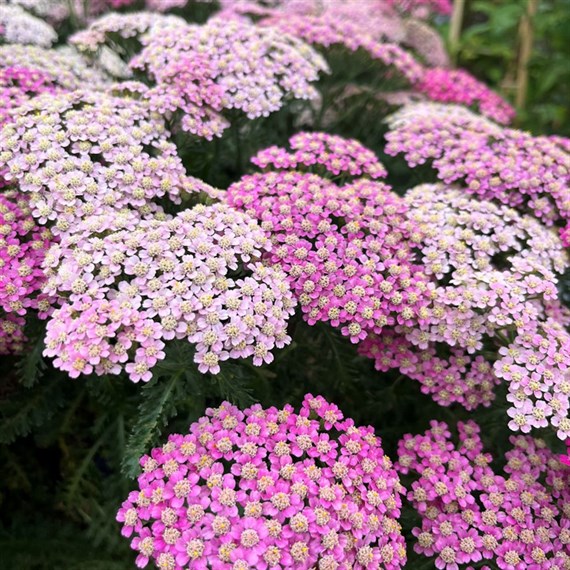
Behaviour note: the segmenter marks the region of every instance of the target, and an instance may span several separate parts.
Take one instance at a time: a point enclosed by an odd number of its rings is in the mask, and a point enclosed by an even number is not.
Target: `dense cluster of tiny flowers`
[[[364,353],[374,358],[380,371],[394,366],[422,383],[423,389],[443,405],[458,402],[469,409],[491,402],[494,376],[508,383],[511,421],[509,428],[529,432],[532,427],[544,427],[550,423],[558,428],[560,437],[567,437],[570,426],[566,418],[569,407],[570,336],[552,312],[551,305],[557,305],[557,277],[569,266],[569,259],[557,235],[530,216],[522,216],[511,208],[465,196],[461,191],[440,185],[420,185],[406,194],[409,216],[424,236],[418,247],[425,272],[436,279],[437,284],[428,316],[417,324],[396,328],[405,339],[386,335],[372,339],[360,348]],[[481,355],[490,352],[494,361],[493,370]]]
[[[88,66],[79,53],[70,48],[44,49],[35,45],[0,45],[0,68],[10,68],[14,67],[31,69],[39,71],[48,76],[54,85],[63,89],[71,90],[81,88],[87,85],[92,89],[98,89],[103,88],[107,80],[105,74],[98,69]]]
[[[66,0],[2,0],[2,4],[15,5],[20,6],[24,8],[29,12],[39,17],[53,25],[59,24],[69,16],[70,8],[70,3]]]
[[[351,3],[293,2],[268,6],[253,2],[228,2],[224,15],[247,14],[261,19],[260,24],[275,27],[289,34],[300,38],[314,46],[326,49],[338,44],[353,52],[365,51],[371,59],[379,62],[388,68],[387,75],[394,76],[394,69],[416,92],[436,101],[448,101],[458,103],[477,104],[482,113],[487,114],[499,121],[509,122],[514,115],[514,110],[501,97],[494,93],[467,72],[445,69],[449,62],[441,39],[436,32],[425,23],[399,16],[387,2],[371,0]],[[438,66],[437,70],[425,68],[402,45],[414,48],[430,66]],[[415,12],[415,6],[407,6],[407,15]],[[430,3],[419,3],[426,7]]]
[[[41,292],[45,280],[42,264],[47,251],[53,241],[50,229],[38,227],[31,216],[27,196],[12,190],[4,190],[0,197],[0,354],[20,351],[25,340],[23,333],[24,318],[29,310],[38,310],[40,315],[45,314],[50,310],[50,298]]]
[[[412,530],[416,540],[413,550],[428,557],[435,557],[435,568],[442,570],[471,569],[487,562],[495,564],[500,570],[564,570],[570,566],[570,469],[562,464],[557,456],[548,449],[544,441],[526,436],[511,436],[512,449],[504,454],[504,474],[497,473],[491,466],[492,456],[484,451],[477,424],[470,422],[458,424],[458,440],[456,444],[447,425],[434,421],[423,435],[407,435],[399,442],[397,470],[403,475],[410,473],[414,479],[408,491],[408,498],[421,517],[421,526]]]
[[[165,196],[176,203],[182,190],[189,190],[190,183],[174,144],[170,142],[162,118],[149,110],[145,103],[128,97],[118,97],[102,92],[75,91],[56,96],[41,95],[20,108],[18,117],[4,127],[0,141],[0,168],[6,168],[5,178],[15,180],[22,192],[29,193],[33,216],[41,223],[53,223],[55,234],[72,230],[77,223],[88,216],[115,212],[127,208],[139,213],[141,218],[151,214],[159,208],[151,200]]]
[[[115,13],[109,13],[91,22],[87,28],[76,33],[70,37],[69,42],[78,48],[81,52],[90,54],[95,53],[105,46],[115,46],[120,40],[121,50],[126,50],[126,45],[133,40],[139,42],[142,35],[148,33],[152,33],[164,27],[186,26],[185,20],[176,16],[158,14],[150,12],[130,12],[125,14]]]
[[[570,247],[570,221],[568,221],[567,225],[563,228],[561,229],[560,234],[561,239],[563,243],[566,247]]]
[[[309,323],[329,322],[356,343],[372,331],[380,333],[385,326],[397,324],[410,324],[422,314],[431,296],[424,273],[413,261],[412,250],[419,238],[414,225],[406,219],[406,207],[402,199],[391,192],[387,184],[367,178],[360,178],[339,186],[323,176],[305,170],[318,169],[325,175],[349,177],[365,174],[374,178],[385,175],[385,171],[372,153],[356,142],[320,133],[301,133],[291,139],[292,152],[273,147],[261,152],[253,161],[264,168],[270,166],[279,171],[245,176],[227,190],[227,199],[230,204],[254,216],[271,235],[274,247],[270,260],[284,269]]]
[[[261,169],[270,168],[284,170],[294,170],[298,168],[316,168],[323,167],[325,176],[328,172],[334,176],[343,175],[352,177],[365,176],[374,179],[387,176],[387,172],[374,153],[355,140],[342,138],[342,137],[322,132],[302,132],[290,137],[289,146],[293,152],[289,152],[284,148],[275,146],[262,150],[252,158],[252,162]]]
[[[161,569],[174,570],[208,568],[243,570],[286,569],[357,570],[372,569],[395,570],[405,565],[405,548],[399,521],[402,489],[395,471],[372,428],[356,427],[351,419],[344,419],[339,409],[322,398],[307,395],[298,414],[288,405],[281,409],[253,406],[242,412],[228,403],[206,411],[206,416],[190,426],[190,433],[171,435],[167,443],[141,459],[143,471],[138,480],[139,490],[131,493],[117,515],[126,537],[134,536],[130,545],[138,552],[137,565],[144,568],[151,559]]]
[[[155,109],[164,115],[180,110],[184,113],[181,124],[184,130],[209,139],[222,133],[230,122],[221,114],[224,109],[236,109],[244,112],[249,119],[265,116],[281,108],[286,98],[309,99],[317,97],[317,90],[310,84],[318,79],[319,73],[328,70],[325,61],[311,48],[299,40],[271,28],[259,28],[245,21],[214,18],[204,25],[165,26],[146,35],[143,39],[146,48],[131,61],[132,68],[145,70],[157,84],[146,95]]]
[[[8,121],[15,109],[24,103],[29,99],[42,92],[54,93],[54,88],[50,77],[38,70],[19,67],[7,67],[5,68],[0,68],[0,127]]]
[[[386,328],[380,335],[373,334],[362,341],[358,348],[359,353],[374,360],[376,370],[384,372],[393,369],[397,369],[409,378],[420,383],[422,393],[429,395],[434,401],[443,406],[448,406],[456,402],[468,410],[472,410],[482,405],[488,407],[495,398],[494,387],[501,382],[494,373],[492,364],[481,354],[471,353],[461,346],[439,346],[431,342],[427,342],[420,346],[411,341],[406,335]]]
[[[17,5],[0,4],[0,43],[15,44],[30,44],[48,48],[57,40],[57,34],[53,28],[46,22],[28,13],[24,9]]]
[[[515,116],[515,110],[503,99],[491,90],[483,83],[479,81],[466,71],[441,68],[426,69],[420,84],[417,87],[419,91],[425,94],[433,101],[448,103],[457,103],[476,107],[480,113],[502,124],[509,124]]]
[[[65,299],[61,308],[55,311],[47,325],[45,355],[55,358],[54,365],[74,376],[87,373],[119,374],[124,368],[132,381],[148,381],[152,375],[152,367],[164,357],[165,340],[186,339],[195,345],[195,360],[201,372],[219,373],[219,362],[227,359],[252,357],[255,366],[273,360],[271,349],[281,348],[291,340],[285,329],[295,304],[283,273],[277,268],[266,267],[259,260],[270,241],[255,220],[224,205],[188,208],[171,219],[139,220],[134,216],[124,218],[124,229],[108,233],[106,216],[97,216],[87,219],[83,226],[61,237],[61,243],[51,248],[45,260],[48,281],[44,289]]]
[[[300,38],[308,43],[317,47],[329,48],[334,45],[341,45],[353,52],[360,50],[365,51],[371,59],[379,62],[391,70],[395,70],[412,85],[420,82],[424,72],[423,67],[411,54],[396,43],[379,41],[367,34],[363,34],[360,28],[346,19],[328,15],[318,16],[303,16],[285,13],[262,19],[261,24],[273,27],[293,36]]]
[[[267,3],[262,0],[221,0],[222,10],[219,14],[224,17],[246,16],[252,18],[265,20],[265,24],[269,23],[269,19],[277,23],[284,22],[289,18],[299,19],[308,18],[315,24],[320,23],[327,23],[334,28],[338,27],[338,34],[343,30],[338,24],[342,22],[349,27],[344,34],[345,39],[353,36],[355,40],[362,35],[373,39],[398,43],[404,39],[405,35],[404,22],[398,13],[383,0],[366,0],[354,2],[323,2],[319,0],[284,0]]]
[[[428,162],[437,170],[439,178],[448,183],[461,181],[469,192],[490,200],[496,200],[525,212],[531,212],[545,224],[550,225],[554,223],[566,225],[570,219],[570,154],[548,137],[534,137],[525,132],[501,127],[461,107],[430,103],[420,103],[402,108],[389,118],[390,131],[386,136],[387,141],[386,152],[392,155],[403,153],[408,164],[413,167]]]
[[[443,68],[450,66],[450,61],[443,40],[436,30],[421,20],[413,19],[408,19],[404,21],[405,31],[405,36],[403,43],[414,50],[428,66]]]

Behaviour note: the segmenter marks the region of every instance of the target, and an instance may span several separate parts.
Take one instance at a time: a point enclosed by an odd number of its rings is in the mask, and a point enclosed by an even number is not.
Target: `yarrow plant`
[[[265,234],[254,220],[223,205],[205,206],[199,205],[170,219],[141,221],[135,216],[125,216],[123,230],[109,233],[105,231],[111,223],[105,218],[115,216],[113,212],[89,218],[77,230],[62,237],[60,244],[51,248],[45,260],[49,280],[45,289],[65,299],[47,324],[45,355],[55,358],[54,364],[74,377],[80,374],[118,374],[124,369],[132,381],[150,381],[154,364],[163,359],[165,342],[174,339],[186,339],[196,347],[194,359],[201,372],[219,373],[222,359],[252,357],[255,366],[272,360],[271,350],[275,347],[281,348],[291,340],[286,331],[287,321],[295,304],[283,273],[258,261],[268,244]]]
[[[399,521],[401,485],[392,466],[372,428],[356,427],[351,419],[344,419],[339,409],[322,398],[306,395],[298,414],[291,407],[263,409],[259,404],[242,411],[228,403],[206,411],[206,416],[191,425],[189,433],[171,435],[167,443],[141,459],[143,471],[138,480],[139,490],[131,493],[116,517],[123,525],[123,535],[133,537],[131,545],[138,553],[137,564],[143,568],[152,559],[160,569],[231,568],[238,570],[281,568],[336,570],[375,568],[387,570],[401,568],[405,562],[405,549]]]
[[[104,72],[88,65],[79,53],[70,48],[45,49],[34,45],[14,45],[0,45],[0,68],[19,68],[32,69],[45,75],[51,82],[55,86],[65,90],[78,89],[87,85],[96,90],[104,87],[108,80]]]
[[[151,34],[164,27],[186,26],[185,20],[173,15],[164,15],[151,12],[133,12],[122,14],[113,12],[105,15],[95,20],[85,29],[74,34],[68,41],[81,52],[92,57],[102,54],[105,48],[112,50],[116,55],[128,58],[142,49],[141,37],[147,33]],[[119,68],[119,77],[129,77],[132,73],[128,66]]]
[[[40,227],[35,223],[31,215],[27,197],[13,190],[4,190],[0,197],[0,355],[21,352],[26,339],[24,333],[25,317],[30,310],[38,311],[40,316],[49,314],[51,298],[41,291],[45,280],[42,264],[47,251],[54,241],[49,229]]]
[[[502,570],[522,569],[537,570],[548,568],[562,570],[570,565],[570,472],[548,448],[543,440],[524,436],[510,436],[513,448],[504,455],[504,474],[498,473],[491,465],[493,457],[484,451],[478,425],[473,421],[457,424],[458,438],[453,438],[447,424],[433,421],[429,430],[421,435],[406,435],[399,443],[397,469],[402,476],[410,473],[412,480],[407,497],[421,517],[421,525],[412,531],[415,538],[414,551],[428,557],[435,557],[434,566],[441,570],[454,570],[478,567],[482,564],[494,564]]]
[[[228,203],[255,217],[271,235],[274,247],[270,260],[285,271],[308,323],[329,322],[356,343],[365,338],[369,332],[381,333],[385,326],[410,323],[421,315],[430,297],[427,281],[420,267],[413,262],[412,249],[419,237],[416,227],[405,218],[406,207],[402,199],[391,192],[388,186],[374,179],[385,175],[385,170],[373,153],[356,142],[322,133],[299,133],[290,140],[293,152],[274,147],[260,152],[252,161],[263,169],[276,171],[245,176],[227,190]],[[347,182],[340,186],[331,181],[332,177],[346,178]],[[351,181],[352,177],[363,176]]]
[[[183,190],[193,191],[193,187],[176,152],[176,147],[169,141],[163,120],[156,114],[151,112],[145,103],[130,97],[120,97],[105,93],[77,91],[53,97],[48,95],[35,98],[20,109],[17,118],[3,128],[0,146],[0,168],[6,168],[5,178],[18,184],[20,191],[29,194],[32,214],[40,223],[53,225],[54,233],[73,231],[75,225],[88,216],[110,214],[109,220],[112,228],[113,214],[126,209],[137,213],[141,219],[161,209],[153,200],[166,196],[173,202],[179,202]]]
[[[183,113],[181,124],[183,130],[208,139],[220,135],[230,124],[223,114],[223,110],[234,109],[241,111],[250,119],[266,116],[281,108],[287,98],[310,99],[318,95],[312,84],[327,67],[325,61],[307,45],[295,38],[269,28],[260,28],[241,20],[228,21],[215,17],[203,26],[166,26],[151,32],[143,38],[145,49],[131,61],[131,67],[145,71],[156,84],[146,95],[154,109],[169,115],[179,110]]]
[[[410,167],[428,163],[436,170],[440,179],[447,183],[461,182],[466,191],[484,198],[507,204],[524,212],[530,212],[547,225],[567,225],[570,219],[570,154],[549,137],[534,137],[525,132],[504,128],[459,106],[424,103],[420,103],[403,108],[387,119],[391,130],[386,136],[387,141],[386,152],[392,155],[403,154]]]
[[[15,109],[37,94],[44,92],[53,93],[55,90],[50,77],[43,72],[38,70],[19,67],[7,67],[5,68],[0,68],[0,126],[7,122],[9,118],[13,113]]]
[[[361,347],[362,352],[373,357],[379,369],[384,370],[395,367],[421,382],[424,390],[445,406],[457,401],[470,410],[480,404],[489,404],[493,397],[492,389],[498,377],[508,382],[511,413],[515,418],[508,426],[528,432],[531,427],[544,427],[550,422],[559,427],[560,437],[565,438],[569,405],[570,335],[564,331],[563,315],[557,309],[557,277],[567,269],[570,261],[557,235],[529,216],[522,216],[513,209],[468,197],[459,190],[439,185],[420,185],[406,194],[410,217],[424,236],[419,248],[426,274],[436,277],[437,286],[428,318],[411,326],[400,326],[395,330],[405,338],[399,339],[393,335],[375,337]]]
[[[497,94],[490,90],[485,84],[478,81],[470,74],[463,70],[453,70],[442,68],[426,69],[420,83],[417,88],[432,101],[459,103],[468,107],[476,106],[481,114],[501,124],[509,124],[515,116],[515,110],[503,99]]]
[[[41,47],[48,48],[57,40],[57,35],[55,31],[49,24],[25,11],[20,5],[4,4],[0,4],[0,43],[13,44],[27,44],[36,45]]]

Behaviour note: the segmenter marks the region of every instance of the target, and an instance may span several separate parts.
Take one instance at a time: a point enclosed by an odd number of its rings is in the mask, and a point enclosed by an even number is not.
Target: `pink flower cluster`
[[[309,169],[325,176],[329,175],[354,177],[363,176],[374,179],[387,176],[387,172],[374,153],[355,140],[342,137],[322,132],[302,132],[290,137],[289,144],[293,152],[289,152],[284,148],[275,146],[262,150],[252,158],[252,163],[262,169],[270,168],[284,170]]]
[[[357,175],[383,176],[385,171],[373,154],[356,142],[321,133],[301,133],[292,138],[291,144],[295,152],[273,147],[261,152],[253,161],[260,166],[286,170],[245,176],[227,190],[228,203],[254,216],[271,235],[274,246],[270,260],[284,270],[309,324],[329,322],[356,343],[365,338],[369,332],[380,332],[388,325],[413,323],[423,313],[431,295],[423,272],[413,261],[412,249],[419,237],[415,226],[406,219],[406,205],[385,184],[363,177],[340,186],[329,180],[331,175],[347,178]],[[307,172],[315,169],[323,175]]]
[[[527,432],[533,427],[545,427],[550,423],[558,428],[560,437],[564,439],[569,435],[570,422],[566,418],[570,403],[570,384],[567,377],[570,366],[570,336],[564,329],[564,318],[557,300],[557,276],[565,271],[570,261],[557,235],[530,216],[522,216],[510,208],[464,196],[461,191],[440,185],[420,185],[407,193],[408,215],[422,233],[424,240],[418,245],[425,273],[436,278],[437,285],[427,317],[415,325],[396,327],[397,335],[384,335],[370,339],[360,347],[362,353],[374,358],[378,369],[399,368],[401,372],[421,382],[423,391],[434,395],[435,400],[445,405],[456,401],[470,410],[481,404],[489,405],[493,397],[492,389],[498,378],[508,383],[511,421],[509,427]]]
[[[115,213],[126,209],[137,212],[140,218],[152,215],[159,207],[152,201],[166,195],[174,202],[179,202],[181,191],[193,191],[192,184],[185,171],[174,144],[170,142],[163,121],[158,115],[151,113],[145,103],[128,97],[118,97],[102,92],[76,91],[72,93],[60,93],[56,98],[48,94],[33,99],[20,109],[16,119],[4,127],[0,141],[0,168],[7,168],[6,179],[16,181],[21,191],[29,194],[33,216],[42,224],[53,223],[54,233],[67,232],[88,216]]]
[[[437,171],[440,179],[447,183],[461,181],[469,192],[490,200],[496,200],[525,212],[531,212],[548,226],[554,223],[565,225],[570,221],[570,194],[567,189],[570,182],[570,154],[549,137],[534,137],[525,132],[503,128],[463,108],[450,105],[422,103],[403,108],[389,118],[390,131],[386,136],[387,141],[386,152],[392,155],[403,153],[407,162],[412,167],[429,162]]]
[[[448,59],[438,34],[425,23],[401,18],[392,8],[394,3],[371,0],[347,4],[333,2],[323,3],[283,3],[269,8],[254,2],[229,2],[223,14],[227,16],[247,14],[261,18],[260,25],[274,27],[299,38],[316,47],[327,48],[340,45],[353,52],[362,50],[373,60],[388,68],[386,75],[393,77],[395,69],[396,75],[405,78],[415,93],[424,95],[432,100],[479,105],[480,112],[507,124],[515,116],[512,107],[498,95],[465,71],[445,69]],[[420,2],[421,9],[409,2],[399,2],[399,8],[421,17],[430,2]],[[435,69],[426,68],[401,46],[408,45],[417,51],[429,65],[442,66]],[[449,2],[435,2],[444,12],[449,6]]]
[[[311,48],[299,40],[270,28],[259,28],[245,21],[214,18],[204,25],[164,26],[144,37],[145,50],[131,61],[132,68],[146,71],[157,84],[146,95],[155,109],[162,114],[172,114],[179,109],[183,112],[182,129],[209,139],[221,134],[230,124],[221,111],[228,109],[239,109],[250,119],[268,115],[279,109],[286,98],[311,99],[318,95],[311,83],[318,79],[319,73],[328,70],[325,61]]]
[[[54,93],[54,88],[50,77],[43,72],[38,70],[20,67],[6,67],[0,69],[0,126],[7,122],[14,110],[25,102],[30,98],[40,93],[45,92]]]
[[[45,355],[55,358],[54,365],[75,377],[81,374],[117,374],[125,370],[133,382],[151,380],[153,366],[164,357],[165,340],[185,339],[195,345],[195,360],[201,372],[219,373],[219,361],[252,356],[255,366],[273,360],[271,349],[285,346],[290,340],[285,328],[295,305],[283,272],[265,266],[258,261],[268,245],[268,239],[254,220],[223,205],[188,208],[171,219],[139,220],[136,216],[124,217],[124,228],[114,232],[106,231],[109,226],[119,222],[105,220],[114,213],[89,218],[74,231],[63,236],[60,244],[52,247],[45,260],[49,280],[44,289],[63,298],[62,307],[54,312],[47,326]]]
[[[262,25],[274,27],[290,35],[300,38],[310,44],[326,48],[340,44],[350,51],[355,52],[360,49],[365,51],[371,59],[379,62],[390,69],[395,70],[411,84],[415,84],[421,80],[424,71],[422,66],[411,54],[396,43],[390,42],[381,42],[366,34],[355,24],[345,18],[339,18],[334,15],[312,16],[303,16],[292,14],[285,13],[272,16],[261,21]]]
[[[421,20],[415,19],[407,19],[404,21],[405,33],[403,43],[414,50],[425,62],[430,67],[446,68],[451,64],[442,38],[436,30]]]
[[[117,37],[130,45],[134,39],[140,41],[141,36],[164,27],[187,26],[184,19],[171,15],[163,15],[150,12],[131,12],[122,14],[111,12],[95,20],[85,29],[77,32],[69,38],[69,42],[76,47],[83,53],[94,54],[104,46],[116,45]]]
[[[344,419],[339,409],[322,398],[307,395],[298,414],[288,405],[281,410],[255,405],[243,412],[228,403],[206,411],[206,416],[190,426],[190,433],[171,435],[167,443],[141,459],[143,471],[138,480],[140,490],[131,492],[116,517],[123,525],[123,536],[134,536],[130,545],[138,552],[137,565],[143,568],[152,559],[160,569],[286,569],[358,570],[371,569],[396,570],[405,564],[405,547],[399,522],[401,485],[372,428],[356,427],[351,419]]]
[[[547,447],[544,441],[526,436],[511,436],[513,448],[505,454],[504,476],[491,468],[492,456],[484,452],[479,427],[473,422],[459,423],[457,444],[446,424],[433,421],[424,435],[407,435],[399,442],[397,470],[402,474],[412,474],[415,480],[409,488],[408,498],[421,517],[421,526],[412,531],[417,541],[413,547],[416,552],[435,559],[435,567],[440,570],[472,569],[486,563],[503,570],[527,570],[562,569],[570,566],[570,472]]]
[[[70,90],[82,88],[87,85],[92,89],[103,88],[107,81],[105,74],[96,68],[89,66],[79,53],[70,48],[66,47],[55,49],[47,49],[32,45],[10,44],[12,45],[0,45],[0,68],[24,68],[43,73],[55,87]]]
[[[420,346],[413,343],[405,334],[387,329],[380,335],[371,335],[362,341],[358,347],[359,353],[374,360],[376,370],[384,372],[393,369],[397,369],[409,378],[420,383],[422,393],[429,395],[440,405],[445,406],[457,403],[470,411],[482,405],[489,406],[495,397],[494,389],[500,382],[493,370],[492,363],[483,355],[469,352],[462,347],[456,346],[437,345],[431,342],[426,342]]]
[[[38,227],[31,216],[27,197],[12,190],[4,190],[0,197],[0,354],[7,354],[21,351],[25,340],[23,329],[25,322],[25,317],[29,310],[38,310],[40,315],[46,315],[50,309],[50,298],[41,292],[45,280],[41,266],[47,250],[54,241],[49,229]]]
[[[463,104],[467,106],[476,106],[480,113],[502,124],[509,124],[515,116],[515,110],[502,98],[491,90],[483,83],[479,81],[466,71],[441,68],[425,69],[423,77],[416,89],[425,94],[432,101]]]

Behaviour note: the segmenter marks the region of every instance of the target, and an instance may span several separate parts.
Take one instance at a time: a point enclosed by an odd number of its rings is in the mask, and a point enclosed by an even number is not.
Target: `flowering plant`
[[[428,570],[570,570],[570,139],[525,131],[525,116],[467,70],[455,67],[440,31],[452,13],[456,24],[461,3],[437,0],[0,0],[0,538],[3,566],[23,570],[122,570],[145,567],[163,570]]]

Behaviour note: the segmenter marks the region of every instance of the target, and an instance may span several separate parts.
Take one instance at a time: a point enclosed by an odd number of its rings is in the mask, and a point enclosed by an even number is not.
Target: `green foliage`
[[[537,14],[533,20],[534,32],[533,48],[529,64],[529,84],[525,108],[520,110],[517,123],[520,127],[537,133],[554,134],[570,136],[570,44],[568,32],[570,28],[570,0],[539,0]],[[457,64],[468,69],[480,79],[496,89],[514,103],[516,94],[516,74],[519,24],[527,6],[527,0],[508,2],[500,0],[475,0],[466,4],[468,8],[457,54]]]

